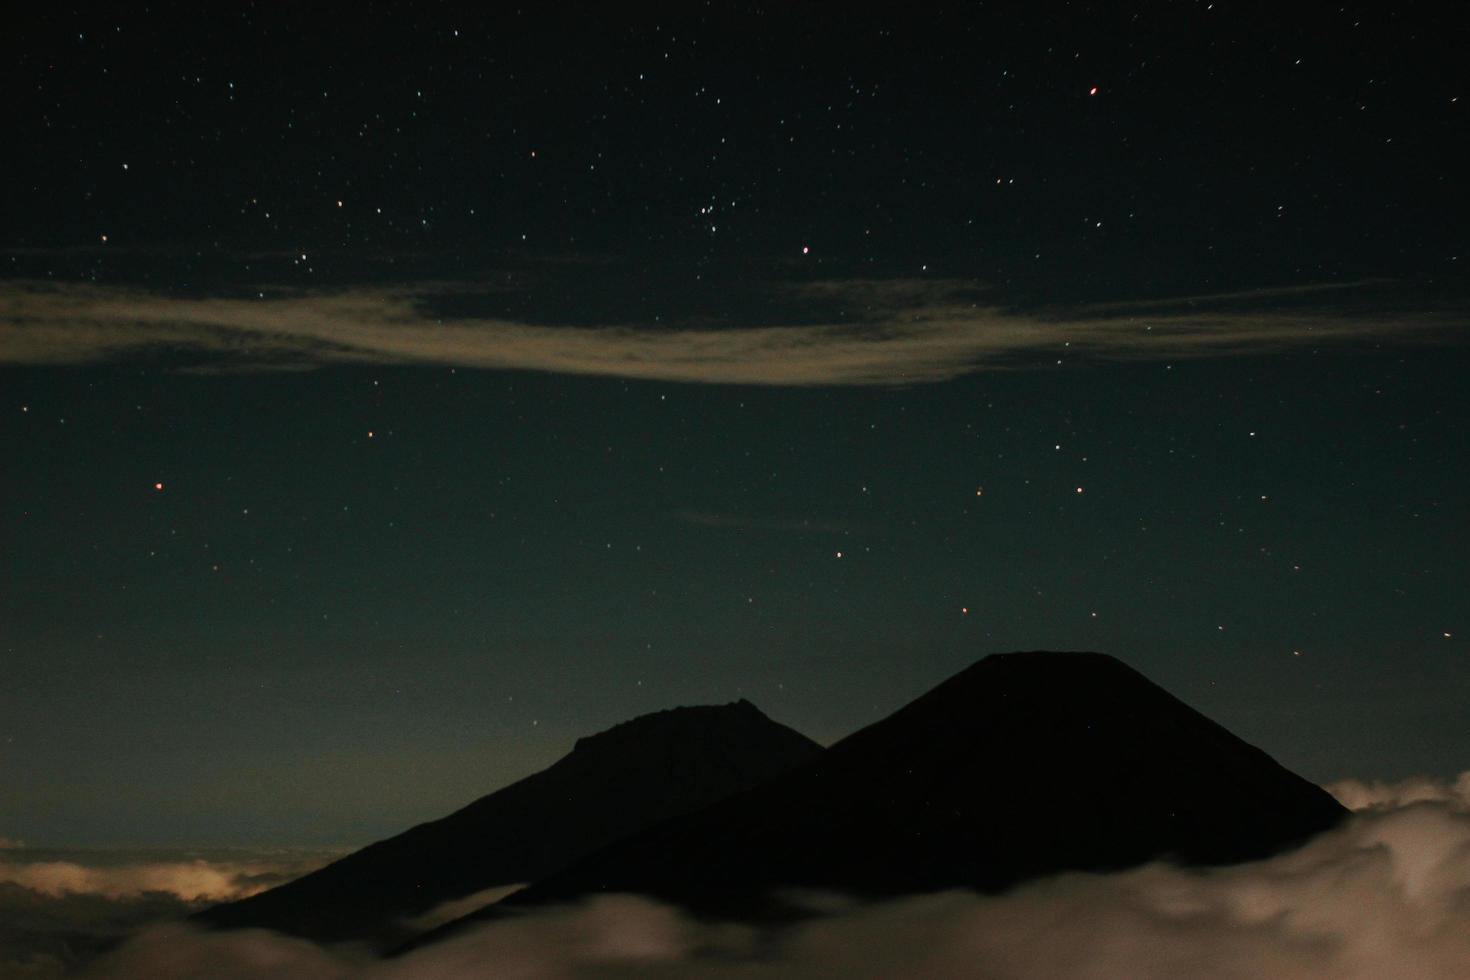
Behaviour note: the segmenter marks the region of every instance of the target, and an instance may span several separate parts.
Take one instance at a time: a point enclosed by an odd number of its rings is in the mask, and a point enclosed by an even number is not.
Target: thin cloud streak
[[[850,533],[849,528],[831,523],[806,519],[788,519],[749,517],[742,515],[689,510],[681,510],[674,517],[681,523],[702,527],[743,531],[786,533],[806,533],[824,535],[846,535]]]
[[[1359,289],[1390,284],[1395,280],[1383,278],[1367,278],[1354,281],[1314,283],[1287,286],[1267,287],[1242,291],[1176,296],[1144,300],[1129,300],[1088,304],[1078,309],[1086,313],[1127,313],[1153,309],[1228,303],[1246,303],[1268,299],[1278,299]]]
[[[1019,362],[1067,357],[1133,360],[1160,360],[1252,354],[1326,343],[1440,341],[1464,320],[1434,313],[1352,314],[1307,311],[1205,312],[1126,315],[1114,308],[1105,316],[1076,312],[1023,313],[964,300],[953,284],[897,280],[812,283],[799,288],[810,298],[850,303],[859,310],[850,321],[722,327],[718,329],[658,328],[620,324],[596,327],[548,325],[498,318],[440,318],[429,307],[431,299],[454,294],[445,286],[266,295],[260,298],[181,298],[114,287],[21,283],[0,288],[0,364],[77,365],[172,351],[204,360],[204,370],[261,370],[337,364],[428,365],[545,372],[674,382],[782,386],[896,386],[940,382],[983,370],[1013,369]]]

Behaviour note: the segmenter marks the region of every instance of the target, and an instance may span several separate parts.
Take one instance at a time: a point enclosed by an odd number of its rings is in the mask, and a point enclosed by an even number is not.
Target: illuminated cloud
[[[154,892],[168,893],[186,901],[203,900],[222,900],[236,896],[235,876],[228,871],[201,862],[193,864],[170,863],[99,868],[68,862],[37,862],[17,865],[0,864],[0,879],[51,897],[73,894],[95,894],[114,899],[126,898]]]
[[[424,933],[470,914],[500,900],[524,887],[523,883],[485,889],[465,896],[440,903],[422,914],[403,920],[403,924],[416,934]]]
[[[331,854],[299,851],[201,852],[66,850],[30,848],[0,853],[0,978],[72,976],[77,967],[147,926],[177,920],[214,901],[242,897],[282,883],[323,864]]]
[[[507,319],[437,315],[435,302],[457,295],[455,287],[437,286],[191,298],[101,286],[13,283],[0,288],[0,364],[81,364],[167,352],[183,355],[192,371],[291,370],[334,364],[435,365],[714,384],[891,386],[938,382],[979,371],[1011,368],[1025,362],[1050,363],[1059,358],[1166,359],[1236,355],[1347,341],[1400,342],[1441,339],[1462,321],[1438,314],[1235,308],[1267,297],[1260,293],[1169,300],[1162,310],[1156,302],[1025,313],[978,301],[973,287],[949,281],[859,280],[806,283],[777,290],[790,301],[806,303],[832,315],[814,322],[792,313],[789,322],[700,327],[556,325]]]
[[[1379,782],[1348,779],[1329,784],[1325,788],[1345,806],[1353,810],[1394,809],[1422,802],[1441,803],[1460,811],[1470,813],[1470,771],[1462,773],[1452,781],[1423,776],[1417,776],[1394,782]]]
[[[147,895],[166,895],[183,902],[216,902],[242,898],[266,889],[321,865],[325,859],[319,855],[284,854],[272,856],[244,855],[231,859],[162,856],[153,860],[140,859],[135,855],[76,852],[57,858],[39,851],[34,859],[0,859],[0,884],[14,885],[53,899],[76,894],[95,896],[113,900],[128,900]]]

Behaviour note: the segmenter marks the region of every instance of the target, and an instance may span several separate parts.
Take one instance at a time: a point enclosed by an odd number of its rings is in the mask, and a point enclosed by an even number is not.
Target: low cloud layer
[[[182,902],[217,902],[246,897],[295,877],[324,863],[327,856],[313,852],[196,856],[90,852],[71,853],[14,851],[0,859],[0,883],[16,885],[52,899],[69,895],[92,895],[118,901],[149,895],[165,895]]]
[[[781,290],[788,302],[834,313],[825,323],[793,315],[792,321],[701,328],[615,324],[595,327],[539,324],[504,318],[439,315],[434,311],[459,294],[450,286],[261,294],[251,297],[186,298],[104,286],[11,283],[0,286],[0,364],[80,364],[166,352],[194,359],[190,370],[293,370],[332,364],[442,365],[698,383],[766,385],[901,385],[945,381],[971,372],[1012,367],[1019,361],[1074,356],[1127,359],[1168,359],[1236,355],[1347,341],[1383,342],[1442,339],[1463,325],[1463,319],[1427,313],[1385,313],[1261,304],[1281,293],[1225,295],[1025,313],[979,302],[972,286],[950,282],[887,280],[815,282]]]
[[[205,901],[214,902],[243,897],[269,887],[262,882],[271,870],[267,865],[216,864],[201,860],[185,862],[158,862],[111,866],[90,866],[70,861],[41,861],[21,864],[0,862],[0,882],[12,883],[50,897],[78,894],[95,895],[111,899],[127,899],[153,893],[165,894],[185,902]]]
[[[1470,976],[1470,813],[1447,799],[1401,806],[1384,803],[1361,811],[1344,827],[1274,860],[1198,873],[1161,864],[1111,875],[1068,875],[1033,884],[997,898],[954,892],[864,906],[812,899],[825,913],[786,932],[696,921],[664,905],[629,896],[608,896],[578,907],[551,910],[493,924],[399,959],[381,960],[261,932],[201,933],[175,925],[154,929],[96,963],[89,976],[119,980],[147,977],[280,978],[287,980],[433,980],[489,976],[512,978],[658,977],[762,978],[982,976],[1015,980],[1068,977],[1084,980],[1266,977],[1424,980]]]
[[[403,920],[403,925],[416,935],[426,933],[493,904],[526,886],[522,883],[485,889],[465,896],[440,903],[422,914]]]
[[[58,976],[140,929],[162,922],[175,921],[214,902],[243,897],[288,881],[328,861],[333,855],[324,852],[284,851],[253,852],[67,851],[22,847],[12,842],[13,847],[0,855],[0,978]]]
[[[1437,779],[1432,777],[1418,776],[1394,782],[1365,781],[1350,779],[1335,782],[1326,787],[1343,805],[1353,810],[1389,810],[1424,802],[1439,803],[1463,813],[1470,813],[1470,770],[1451,780]]]

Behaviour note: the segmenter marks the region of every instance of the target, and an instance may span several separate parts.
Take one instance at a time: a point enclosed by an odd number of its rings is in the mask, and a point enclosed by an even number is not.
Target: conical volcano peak
[[[1067,666],[1106,665],[1127,670],[1131,673],[1136,673],[1121,660],[1109,654],[1093,651],[1057,651],[1033,650],[996,653],[983,657],[976,665],[990,661],[1009,666]]]
[[[973,675],[981,675],[992,681],[1002,676],[1008,681],[1023,681],[1031,678],[1069,683],[1091,680],[1109,679],[1115,683],[1140,683],[1153,687],[1157,686],[1123,661],[1109,654],[1087,651],[1020,651],[986,655],[945,683],[961,682]]]
[[[1165,858],[1187,865],[1225,864],[1267,857],[1337,824],[1346,813],[1328,793],[1292,773],[1114,657],[1098,653],[1033,651],[986,656],[892,714],[836,743],[812,761],[736,796],[613,844],[504,900],[504,909],[570,901],[607,890],[647,894],[712,915],[764,915],[783,888],[818,889],[874,897],[965,888],[992,893],[1035,878],[1067,871],[1111,871]]]
[[[921,716],[930,724],[949,716],[964,723],[986,725],[985,719],[1019,710],[1065,719],[1080,713],[1132,714],[1130,706],[1149,713],[1186,708],[1168,693],[1120,659],[1104,653],[1072,651],[1027,651],[990,654],[965,668],[896,713],[894,719]]]

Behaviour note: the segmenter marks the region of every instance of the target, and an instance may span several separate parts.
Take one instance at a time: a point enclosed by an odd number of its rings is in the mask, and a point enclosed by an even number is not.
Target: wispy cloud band
[[[824,306],[841,305],[844,313],[825,322],[765,323],[702,328],[612,324],[601,326],[541,324],[506,318],[439,316],[434,307],[453,287],[362,288],[331,292],[268,293],[255,297],[184,298],[117,287],[20,283],[0,285],[0,364],[83,364],[173,351],[222,370],[302,368],[336,364],[435,365],[697,383],[760,385],[909,385],[943,381],[971,373],[1066,356],[1106,359],[1173,359],[1250,354],[1328,343],[1442,341],[1459,333],[1464,319],[1430,312],[1345,312],[1338,310],[1192,308],[1183,298],[1159,311],[1160,301],[1026,313],[973,301],[952,283],[886,280],[813,282],[787,291]],[[1198,298],[1206,305],[1233,297],[1217,295]]]

